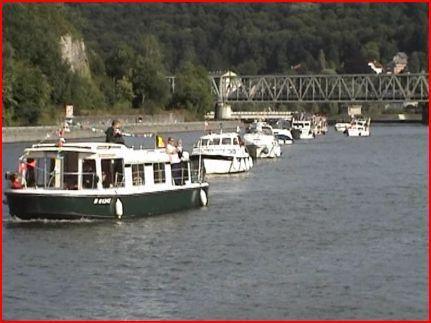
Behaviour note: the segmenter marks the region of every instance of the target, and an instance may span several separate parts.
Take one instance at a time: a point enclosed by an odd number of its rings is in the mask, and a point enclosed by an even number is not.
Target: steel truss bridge
[[[219,102],[230,103],[253,102],[272,103],[276,102],[285,103],[328,103],[333,102],[337,103],[394,102],[428,102],[429,96],[428,74],[355,74],[333,75],[292,75],[220,76],[210,76],[211,89]],[[175,91],[175,77],[170,77],[171,90]]]

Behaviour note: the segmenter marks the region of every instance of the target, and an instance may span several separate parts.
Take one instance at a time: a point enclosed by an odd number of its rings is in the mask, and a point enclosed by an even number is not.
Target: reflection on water
[[[22,221],[8,217],[7,206],[3,205],[3,299],[5,319],[159,319],[216,319],[223,320],[262,319],[287,320],[310,319],[426,319],[428,311],[427,294],[427,191],[427,128],[420,126],[374,126],[370,138],[348,138],[332,131],[325,136],[309,141],[300,141],[283,149],[283,157],[277,160],[259,160],[249,174],[207,176],[210,183],[209,207],[177,213],[119,222],[87,220],[72,221]],[[3,171],[16,168],[16,160],[25,144],[4,144],[3,149]],[[180,133],[186,148],[190,149],[200,133]],[[128,138],[129,144],[140,145],[142,138]]]

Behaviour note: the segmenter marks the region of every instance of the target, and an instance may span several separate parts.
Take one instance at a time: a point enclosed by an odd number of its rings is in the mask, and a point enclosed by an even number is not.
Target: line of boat
[[[327,132],[326,119],[313,117],[288,120],[279,120],[271,124],[258,120],[248,126],[242,139],[238,132],[222,132],[205,134],[196,141],[190,156],[187,152],[183,152],[180,161],[174,163],[166,148],[138,149],[121,144],[96,142],[78,143],[55,143],[35,144],[25,150],[20,158],[17,172],[5,172],[10,185],[5,191],[10,214],[22,219],[72,219],[91,218],[120,219],[174,212],[186,209],[207,206],[209,199],[209,186],[205,174],[230,174],[250,171],[258,158],[278,158],[282,156],[281,145],[290,145],[299,139],[310,139]],[[369,136],[370,119],[354,119],[346,131],[349,136]]]
[[[352,137],[365,137],[370,136],[370,128],[371,118],[366,118],[359,116],[360,117],[355,117],[349,122],[340,122],[336,123],[334,127],[337,132],[342,132],[346,134],[347,136]]]

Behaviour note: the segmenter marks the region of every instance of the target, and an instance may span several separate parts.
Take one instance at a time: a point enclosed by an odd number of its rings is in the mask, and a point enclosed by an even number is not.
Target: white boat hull
[[[312,139],[316,136],[311,132],[306,131],[308,132],[306,132],[302,131],[300,135],[300,139]]]
[[[284,129],[274,129],[274,135],[280,145],[286,145],[293,144],[293,137],[290,130]]]
[[[205,169],[206,174],[224,174],[244,172],[249,171],[253,166],[253,160],[249,155],[248,157],[234,158],[232,160],[226,159],[216,159],[203,157],[203,162]]]
[[[284,139],[286,140],[280,139],[278,139],[278,143],[281,145],[289,145],[293,144],[293,140],[289,139]]]
[[[347,129],[347,135],[350,137],[363,137],[371,135],[369,129],[362,129],[351,128]]]
[[[281,147],[277,144],[278,145],[266,146],[257,146],[253,144],[250,144],[246,146],[250,154],[253,158],[273,158],[280,157],[281,155]]]

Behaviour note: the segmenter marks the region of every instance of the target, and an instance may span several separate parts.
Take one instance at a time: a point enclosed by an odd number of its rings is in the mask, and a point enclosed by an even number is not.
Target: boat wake
[[[6,225],[21,224],[82,224],[93,223],[99,221],[96,219],[90,219],[86,218],[76,219],[32,219],[26,220],[15,217],[10,217],[2,220]]]

